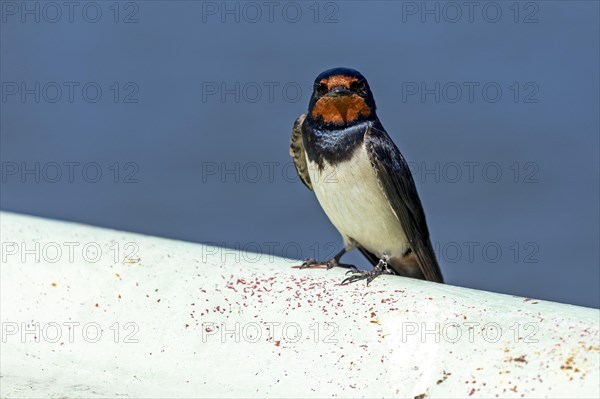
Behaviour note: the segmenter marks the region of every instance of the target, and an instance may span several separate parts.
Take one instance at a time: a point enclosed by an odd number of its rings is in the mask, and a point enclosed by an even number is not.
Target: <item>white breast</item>
[[[407,241],[403,230],[378,183],[370,162],[367,151],[363,144],[355,152],[350,160],[342,162],[335,166],[330,165],[325,161],[324,169],[320,172],[316,163],[307,160],[312,186],[320,204],[331,221],[341,234],[347,238],[352,238],[366,249],[380,257],[384,254],[395,257],[401,255],[407,247]]]

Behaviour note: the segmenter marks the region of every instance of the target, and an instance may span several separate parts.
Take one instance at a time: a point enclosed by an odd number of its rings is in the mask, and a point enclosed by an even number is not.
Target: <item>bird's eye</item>
[[[350,85],[350,89],[354,91],[361,91],[365,89],[365,86],[364,81],[359,80],[357,81],[353,81]]]
[[[326,84],[318,82],[316,82],[314,86],[314,91],[317,93],[324,93],[327,91],[327,87]]]

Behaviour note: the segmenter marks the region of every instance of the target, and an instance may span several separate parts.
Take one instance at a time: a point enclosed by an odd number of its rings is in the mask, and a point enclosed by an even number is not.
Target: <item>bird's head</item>
[[[353,69],[347,68],[335,68],[323,72],[315,79],[313,93],[309,105],[309,118],[313,121],[327,127],[346,127],[364,121],[377,119],[375,102],[367,81],[361,73]]]

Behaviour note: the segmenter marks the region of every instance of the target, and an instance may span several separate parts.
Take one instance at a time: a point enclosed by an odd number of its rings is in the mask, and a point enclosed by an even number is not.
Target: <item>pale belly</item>
[[[326,162],[323,170],[319,171],[317,165],[308,161],[312,186],[320,204],[333,224],[344,237],[352,239],[369,251],[380,257],[385,254],[391,257],[401,257],[408,246],[407,240],[401,225],[389,204],[382,190],[379,186],[368,157],[366,149],[362,146],[354,154],[352,159],[332,167]]]

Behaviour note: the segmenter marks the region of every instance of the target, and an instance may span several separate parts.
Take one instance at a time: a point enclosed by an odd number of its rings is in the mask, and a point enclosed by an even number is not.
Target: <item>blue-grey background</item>
[[[471,15],[462,3],[427,2],[428,9],[439,10],[439,15],[423,13],[423,2],[332,2],[258,3],[181,1],[78,2],[71,16],[66,6],[46,6],[44,2],[2,2],[1,39],[1,209],[198,242],[205,242],[297,258],[329,256],[342,242],[311,193],[296,178],[287,152],[292,121],[306,109],[314,76],[335,65],[358,68],[370,81],[382,122],[415,170],[415,177],[447,283],[594,307],[599,307],[599,2],[591,1],[478,2]],[[410,94],[414,88],[434,89],[439,82],[439,102],[433,94]],[[366,269],[366,261],[355,253],[347,259]],[[65,163],[78,162],[71,180]],[[103,91],[97,102],[92,102],[97,85]],[[38,167],[40,178],[28,173],[22,171]],[[35,93],[21,96],[21,85]],[[456,87],[463,87],[462,97],[456,100]],[[103,172],[96,183],[94,165]],[[56,177],[56,163],[62,167],[61,177]],[[470,100],[466,83],[475,88]],[[75,88],[70,99],[66,82]],[[498,99],[494,87],[503,90]],[[63,87],[60,98],[55,85]]]

